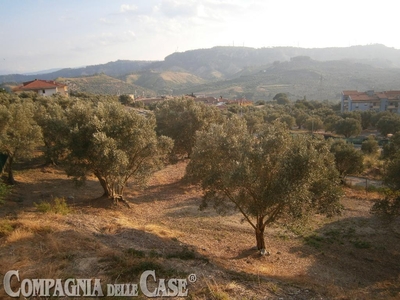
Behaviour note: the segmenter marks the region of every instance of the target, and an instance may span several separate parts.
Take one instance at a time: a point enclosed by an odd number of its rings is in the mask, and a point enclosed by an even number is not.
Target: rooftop
[[[24,91],[35,90],[50,89],[54,89],[58,87],[61,88],[65,87],[66,85],[60,83],[54,82],[56,81],[44,80],[36,79],[32,81],[25,82],[21,85],[13,89],[15,91]]]
[[[396,100],[400,100],[400,90],[394,90],[379,92],[370,91],[364,92],[360,92],[353,90],[346,90],[342,92],[342,94],[347,101],[350,97],[352,101],[380,101],[380,99]]]

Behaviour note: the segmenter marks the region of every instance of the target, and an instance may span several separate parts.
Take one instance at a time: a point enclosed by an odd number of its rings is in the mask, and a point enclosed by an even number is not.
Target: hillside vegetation
[[[70,92],[83,92],[97,94],[103,94],[116,95],[125,94],[154,95],[154,91],[145,88],[134,84],[125,82],[119,79],[103,74],[97,75],[72,78],[57,78],[56,81],[63,83],[68,85]]]
[[[143,71],[141,72],[135,73],[125,76],[124,79],[127,83],[133,84],[153,90],[157,92],[157,94],[170,94],[176,89],[189,88],[206,82],[207,81],[195,75],[185,72],[163,71],[165,72],[147,71]]]
[[[191,92],[210,95],[223,95],[228,98],[241,97],[243,96],[252,100],[272,100],[273,96],[281,92],[286,92],[291,100],[302,99],[305,95],[307,99],[318,100],[340,100],[340,95],[343,90],[358,90],[363,91],[375,88],[379,90],[385,90],[398,89],[399,87],[397,79],[400,75],[400,69],[388,69],[376,68],[369,65],[347,61],[329,61],[323,62],[314,60],[308,57],[295,57],[290,61],[280,62],[276,62],[270,65],[244,68],[236,78],[222,81],[214,81],[206,84],[179,90],[175,93],[191,93]]]

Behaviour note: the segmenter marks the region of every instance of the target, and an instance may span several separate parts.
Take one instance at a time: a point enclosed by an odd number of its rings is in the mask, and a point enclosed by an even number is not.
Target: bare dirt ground
[[[198,208],[201,201],[201,191],[182,182],[186,164],[183,162],[169,166],[154,174],[146,189],[140,191],[131,182],[126,191],[126,199],[132,204],[130,209],[122,205],[115,206],[109,200],[101,198],[102,190],[95,178],[91,178],[84,187],[76,188],[73,182],[65,176],[63,171],[55,167],[42,167],[40,157],[33,162],[19,165],[15,176],[18,183],[6,203],[0,207],[0,275],[2,279],[8,270],[19,270],[21,278],[100,278],[102,283],[117,283],[137,282],[139,274],[147,269],[155,269],[160,278],[185,278],[191,274],[196,274],[197,281],[188,285],[188,299],[400,299],[400,223],[397,219],[390,223],[370,214],[369,209],[380,195],[347,189],[343,200],[344,210],[342,216],[329,219],[317,216],[301,226],[281,222],[266,230],[266,239],[270,256],[261,256],[255,249],[255,238],[251,228],[236,211],[226,216],[220,216],[211,208],[201,212]],[[34,204],[52,200],[57,197],[65,198],[72,211],[66,215],[39,212]],[[0,299],[10,299],[5,293],[1,281],[0,286]],[[19,284],[13,282],[14,289]]]

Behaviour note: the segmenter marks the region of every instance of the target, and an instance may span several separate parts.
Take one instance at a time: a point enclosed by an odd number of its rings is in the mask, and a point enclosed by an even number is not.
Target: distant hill
[[[55,80],[68,85],[69,91],[75,91],[92,93],[99,94],[109,94],[113,95],[124,94],[134,94],[142,96],[155,96],[154,92],[148,89],[111,77],[104,74],[88,76],[83,77],[71,78],[64,78],[60,77]]]
[[[18,83],[35,79],[71,78],[71,88],[101,91],[105,90],[110,93],[143,89],[140,93],[175,94],[196,92],[216,96],[220,94],[230,98],[244,96],[249,99],[269,99],[279,92],[288,92],[292,99],[305,96],[310,99],[337,99],[340,92],[345,89],[354,89],[363,90],[375,88],[377,90],[400,89],[400,85],[397,81],[400,73],[400,50],[377,44],[373,45],[336,48],[317,48],[311,49],[292,47],[253,48],[245,47],[216,47],[208,49],[198,49],[169,55],[162,61],[138,61],[120,60],[103,64],[73,69],[63,69],[42,75],[0,75],[0,84],[10,82]],[[88,76],[95,76],[92,78],[102,78],[95,83],[86,83]],[[105,84],[104,87],[94,85]],[[114,81],[111,77],[118,78]]]
[[[67,68],[44,74],[38,74],[40,73],[28,75],[16,74],[4,75],[0,76],[0,83],[12,82],[13,83],[19,83],[32,80],[39,78],[45,80],[54,80],[55,78],[62,77],[70,78],[74,77],[87,76],[103,73],[110,76],[116,77],[139,71],[149,66],[155,62],[147,61],[140,61],[118,60],[118,61],[106,63],[106,64],[95,65],[79,68]]]
[[[287,93],[292,100],[302,99],[305,95],[307,99],[322,100],[339,100],[341,91],[347,89],[365,90],[372,89],[381,90],[400,89],[400,84],[398,78],[400,78],[400,69],[396,68],[378,68],[365,64],[342,60],[340,61],[317,61],[307,57],[302,56],[293,58],[291,61],[277,62],[264,66],[244,68],[235,78],[229,80],[217,81],[194,87],[177,90],[176,93],[192,93],[217,96],[221,95],[228,98],[245,97],[252,100],[272,100],[273,96],[281,92]]]
[[[177,72],[169,71],[159,72],[149,70],[151,71],[143,71],[136,73],[131,74],[123,77],[126,82],[138,85],[156,91],[160,95],[165,94],[169,94],[173,93],[173,90],[193,87],[200,84],[206,83],[207,81],[199,77],[187,72]]]
[[[400,68],[400,50],[377,44],[378,45],[356,46],[341,48],[315,48],[311,49],[291,47],[283,47],[263,48],[257,49],[245,47],[216,47],[209,49],[203,49],[188,51],[181,53],[175,53],[167,56],[160,66],[163,70],[174,70],[187,71],[202,78],[212,80],[230,79],[233,78],[246,67],[267,65],[277,61],[290,61],[291,57],[303,56],[307,56],[314,60],[322,61],[339,60],[344,60],[368,64],[376,67],[391,68]]]

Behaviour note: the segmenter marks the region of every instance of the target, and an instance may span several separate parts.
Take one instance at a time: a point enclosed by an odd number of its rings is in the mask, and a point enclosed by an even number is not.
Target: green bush
[[[6,236],[10,234],[15,228],[12,223],[8,220],[4,220],[0,221],[0,237]]]
[[[10,187],[2,182],[0,182],[0,204],[3,204],[4,202],[5,197],[8,195],[10,191]]]
[[[379,150],[379,146],[378,142],[375,138],[374,136],[369,136],[368,139],[364,140],[361,145],[361,149],[364,154],[377,154]]]
[[[52,203],[45,201],[38,203],[40,204],[34,203],[34,204],[36,208],[39,212],[46,213],[52,213],[64,215],[68,214],[72,211],[71,209],[66,202],[64,198],[55,198],[53,202],[54,203]]]

